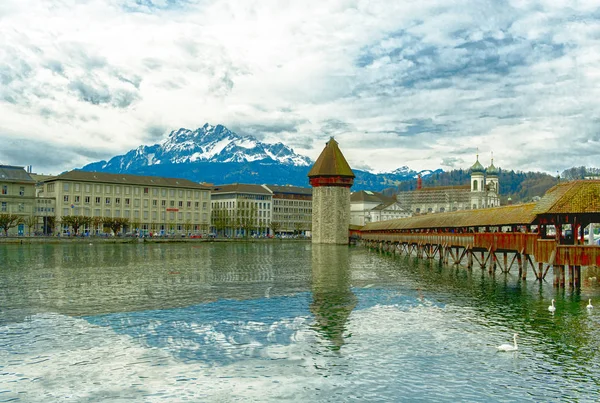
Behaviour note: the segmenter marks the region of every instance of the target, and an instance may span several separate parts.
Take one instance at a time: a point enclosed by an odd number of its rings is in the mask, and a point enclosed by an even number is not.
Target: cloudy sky
[[[33,165],[36,172],[55,173],[123,153],[142,144],[152,145],[164,139],[171,130],[220,123],[241,134],[251,134],[266,142],[282,141],[299,153],[316,159],[329,136],[335,136],[352,167],[386,172],[405,165],[414,169],[469,168],[479,150],[481,163],[487,165],[493,151],[496,165],[506,169],[557,172],[572,166],[600,164],[600,7],[597,0],[456,0],[52,0],[0,0],[0,164]]]

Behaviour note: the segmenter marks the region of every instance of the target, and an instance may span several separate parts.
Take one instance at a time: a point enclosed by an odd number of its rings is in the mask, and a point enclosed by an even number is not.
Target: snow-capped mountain
[[[114,157],[107,162],[103,161],[92,164],[94,169],[99,169],[105,171],[117,170],[122,172],[149,166],[164,164],[181,164],[199,162],[217,162],[221,163],[234,162],[240,163],[249,162],[259,162],[265,164],[277,163],[286,165],[307,166],[311,165],[311,160],[307,157],[296,154],[292,149],[281,143],[271,144],[262,143],[252,136],[240,136],[221,125],[213,126],[208,123],[194,131],[182,128],[171,132],[163,142],[149,146],[143,145],[123,155]],[[83,170],[92,170],[88,164]]]
[[[122,155],[113,157],[108,161],[101,161],[85,165],[81,170],[114,173],[123,173],[185,178],[197,182],[207,182],[216,184],[235,183],[262,184],[266,183],[283,185],[308,186],[307,174],[313,164],[309,158],[296,154],[292,149],[281,143],[271,144],[262,143],[252,136],[240,136],[221,125],[213,126],[207,123],[202,127],[193,131],[183,128],[172,131],[163,142],[149,146],[143,145]],[[394,188],[401,182],[414,180],[419,173],[405,166],[392,172],[377,174],[365,171],[354,169],[355,179],[353,190],[367,190],[380,191],[387,188]],[[423,178],[432,171],[421,171]]]

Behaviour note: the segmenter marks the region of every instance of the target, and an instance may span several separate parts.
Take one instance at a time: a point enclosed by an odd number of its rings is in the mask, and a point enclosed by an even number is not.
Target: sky
[[[470,168],[478,154],[482,165],[488,166],[493,152],[495,166],[508,170],[556,172],[575,166],[600,166],[600,4],[595,0],[525,0],[503,1],[467,0],[219,0],[0,0],[0,164],[32,165],[35,173],[57,173],[122,154],[141,145],[152,145],[165,139],[172,130],[222,124],[241,135],[250,134],[267,143],[280,141],[314,160],[333,135],[352,168],[383,172],[406,166],[416,170]]]

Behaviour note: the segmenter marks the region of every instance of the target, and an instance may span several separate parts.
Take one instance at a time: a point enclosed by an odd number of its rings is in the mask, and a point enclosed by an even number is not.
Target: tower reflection
[[[309,307],[315,318],[314,328],[323,338],[331,342],[330,349],[339,351],[344,344],[344,335],[348,318],[357,303],[357,297],[352,293],[350,283],[349,255],[347,246],[312,244],[312,287],[313,301]]]

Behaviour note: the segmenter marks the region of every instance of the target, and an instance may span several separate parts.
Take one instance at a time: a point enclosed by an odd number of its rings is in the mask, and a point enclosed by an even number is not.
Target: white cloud
[[[0,162],[36,166],[39,170],[57,172],[124,152],[179,127],[197,128],[206,122],[219,123],[270,142],[281,141],[316,159],[328,137],[334,134],[351,165],[368,166],[379,171],[407,165],[414,169],[433,169],[442,165],[467,168],[474,158],[471,151],[478,146],[482,153],[495,152],[497,164],[506,169],[538,169],[552,172],[576,165],[596,165],[600,90],[595,83],[600,75],[600,18],[595,1],[545,1],[477,2],[469,0],[388,2],[381,0],[238,1],[182,0],[46,0],[4,0],[0,6],[0,145]],[[43,148],[34,152],[35,144],[63,149],[65,158],[44,158]],[[29,153],[14,153],[14,144],[29,142]],[[37,160],[23,159],[35,155]]]

